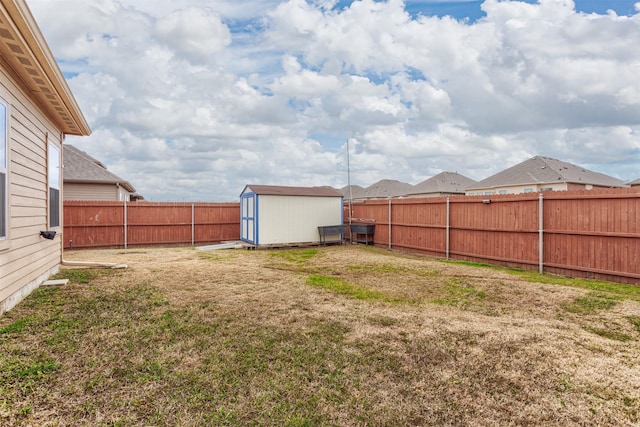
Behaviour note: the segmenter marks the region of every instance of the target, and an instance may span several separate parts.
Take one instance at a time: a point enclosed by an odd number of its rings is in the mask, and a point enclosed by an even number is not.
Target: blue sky
[[[420,13],[428,15],[443,16],[447,15],[459,19],[463,19],[467,18],[472,22],[487,15],[481,10],[482,0],[458,1],[441,1],[419,0],[417,1],[407,1],[407,11],[413,15]],[[575,10],[578,12],[604,14],[609,10],[613,10],[619,15],[630,15],[635,13],[634,6],[635,1],[631,0],[574,0]],[[538,3],[536,0],[525,0],[525,2],[532,4]]]
[[[559,159],[627,181],[640,178],[640,2],[592,0],[484,1],[377,1],[337,2],[330,0],[94,0],[26,0],[94,133],[88,138],[69,137],[67,141],[102,161],[110,170],[130,182],[149,201],[234,201],[246,184],[346,186],[346,140],[350,141],[351,182],[365,187],[385,178],[416,184],[443,171],[455,171],[478,181],[536,155]]]

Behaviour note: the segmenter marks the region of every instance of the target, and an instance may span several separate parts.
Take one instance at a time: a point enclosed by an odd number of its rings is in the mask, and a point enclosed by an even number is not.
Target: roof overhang
[[[97,180],[75,179],[64,179],[62,183],[79,184],[106,185],[113,185],[123,187],[127,192],[132,193],[136,192],[135,188],[127,181],[113,181]]]
[[[43,110],[46,115],[66,134],[73,135],[89,135],[91,130],[76,101],[34,18],[24,0],[0,0],[0,61],[6,65],[9,71]]]
[[[247,193],[247,190],[251,190],[254,194],[269,196],[300,196],[323,197],[337,197],[342,198],[343,196],[334,189],[327,187],[297,187],[285,186],[263,185],[254,185],[250,184],[245,186],[244,190],[242,191],[241,195]]]

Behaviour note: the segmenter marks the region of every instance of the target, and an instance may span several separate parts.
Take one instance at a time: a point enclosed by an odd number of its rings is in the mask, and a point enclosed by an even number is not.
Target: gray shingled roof
[[[255,185],[251,184],[246,186],[242,193],[248,188],[258,195],[272,195],[295,196],[306,196],[329,197],[341,197],[340,193],[334,189],[329,187],[296,187],[284,186],[262,185]]]
[[[538,156],[534,157],[480,181],[466,189],[471,190],[501,187],[516,185],[543,184],[548,184],[562,182],[571,183],[588,184],[605,187],[626,187],[622,181],[610,176],[600,173],[591,171],[579,166],[548,157]]]
[[[72,145],[68,144],[63,144],[63,182],[85,183],[119,184],[131,193],[135,193],[135,188],[127,181],[108,171],[105,165],[85,152],[78,149]]]
[[[640,178],[637,179],[628,183],[628,185],[633,186],[640,186]]]
[[[470,186],[476,184],[476,181],[455,172],[442,172],[417,184],[414,187],[407,195],[420,194],[464,194],[466,189]]]
[[[373,184],[365,189],[364,198],[385,198],[402,196],[412,191],[414,187],[413,185],[395,180],[383,179]]]
[[[358,185],[353,185],[352,183],[351,188],[351,192],[349,189],[349,185],[345,186],[340,189],[337,189],[338,192],[343,195],[346,201],[350,198],[356,199],[364,197],[365,193],[365,188]]]

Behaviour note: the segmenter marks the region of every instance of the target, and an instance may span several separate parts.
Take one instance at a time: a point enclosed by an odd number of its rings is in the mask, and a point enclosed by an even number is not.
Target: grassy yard
[[[64,269],[59,276],[71,279],[69,286],[41,288],[0,319],[0,425],[227,426],[574,425],[638,425],[640,421],[640,287],[554,277],[471,264],[446,262],[353,245],[306,249],[257,251],[237,250],[202,252],[189,248],[76,251],[64,254],[67,259],[127,263],[129,270]]]

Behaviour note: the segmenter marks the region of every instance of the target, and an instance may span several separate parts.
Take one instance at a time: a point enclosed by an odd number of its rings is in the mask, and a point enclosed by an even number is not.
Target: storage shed
[[[247,185],[240,195],[241,223],[241,240],[256,246],[274,246],[294,244],[307,244],[318,243],[322,240],[318,227],[343,225],[343,198],[336,190],[326,187],[295,187],[260,185]],[[338,235],[332,236],[333,240],[341,239],[345,236]]]

